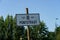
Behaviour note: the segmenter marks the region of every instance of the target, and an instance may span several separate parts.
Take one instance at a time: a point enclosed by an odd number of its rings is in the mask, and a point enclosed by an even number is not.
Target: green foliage
[[[56,28],[56,40],[60,40],[60,26]]]
[[[58,27],[57,27],[56,31],[58,35],[60,32],[60,26]]]
[[[55,40],[55,33],[53,32],[49,32],[48,36],[49,40]]]
[[[0,18],[0,40],[3,40],[5,31],[3,30],[5,30],[4,25],[4,20],[2,16]]]
[[[13,16],[8,15],[5,19],[5,21],[2,15],[0,18],[0,40],[20,40],[20,36],[21,38],[22,36],[23,40],[27,40],[27,29],[23,27],[25,26],[16,26],[16,18],[14,17],[13,19]],[[40,24],[36,26],[29,26],[29,30],[30,38],[32,40],[54,40],[55,33],[53,32],[49,32],[47,27],[45,23],[42,21],[40,21]],[[57,30],[57,34],[60,34],[59,30],[60,32],[60,28],[55,29]],[[57,37],[58,37],[58,36],[57,35]]]
[[[41,20],[40,25],[36,26],[31,26],[30,29],[30,34],[31,40],[47,40],[48,35],[48,31],[46,26],[44,22],[42,21]]]
[[[2,15],[0,18],[0,40],[15,40],[19,39],[20,40],[20,36],[22,36],[24,32],[24,27],[23,26],[21,27],[22,26],[18,27],[16,25],[16,18],[13,18],[13,16],[9,16],[9,14],[4,21],[4,19]]]

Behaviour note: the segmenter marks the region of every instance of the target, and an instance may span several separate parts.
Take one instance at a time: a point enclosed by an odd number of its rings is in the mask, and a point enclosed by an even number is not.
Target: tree
[[[0,18],[0,40],[4,40],[5,33],[4,24],[4,20],[2,15]]]
[[[20,40],[20,36],[21,38],[22,36],[23,40],[27,40],[27,29],[23,27],[25,26],[17,26],[16,23],[16,18],[12,18],[14,17],[9,15],[5,18],[5,21],[2,15],[0,18],[0,40]],[[29,26],[29,28],[30,40],[56,40],[54,39],[55,37],[54,38],[55,34],[54,32],[49,32],[47,27],[45,23],[43,22],[45,21],[40,21],[40,24],[38,25],[33,26]],[[60,36],[60,25],[59,27],[57,27],[56,32],[57,36],[56,34],[56,39],[60,40],[59,38]]]
[[[13,40],[17,40],[16,31],[17,33],[16,28],[16,18],[14,16],[13,21]]]
[[[48,37],[49,40],[55,40],[55,32],[49,32]]]
[[[5,22],[6,32],[5,33],[7,38],[5,39],[9,40],[13,40],[12,36],[12,32],[13,22],[13,17],[8,15],[6,19],[5,18]]]
[[[60,40],[60,26],[56,28],[56,40]]]
[[[46,26],[44,22],[42,21],[40,21],[40,25],[36,26],[30,26],[29,30],[30,28],[30,36],[31,40],[49,40],[47,39],[48,35],[48,31]]]
[[[17,26],[16,23],[16,18],[15,16],[13,23],[13,37],[14,35],[13,39],[16,40],[20,40],[20,37],[23,37],[24,33],[24,26]]]

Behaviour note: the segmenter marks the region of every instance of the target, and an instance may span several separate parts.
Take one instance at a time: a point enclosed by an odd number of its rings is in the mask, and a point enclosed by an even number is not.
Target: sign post
[[[29,30],[29,26],[27,26],[27,36],[28,40],[30,40]],[[29,20],[28,13],[28,8],[26,8],[26,15],[28,20]]]
[[[35,14],[31,13],[33,14],[29,14],[28,9],[27,7],[26,9],[26,14],[16,14],[16,25],[19,26],[27,26],[27,36],[28,40],[30,40],[29,30],[29,26],[35,25],[39,25],[40,23],[40,17],[38,13]],[[22,40],[22,39],[21,38],[21,40]]]

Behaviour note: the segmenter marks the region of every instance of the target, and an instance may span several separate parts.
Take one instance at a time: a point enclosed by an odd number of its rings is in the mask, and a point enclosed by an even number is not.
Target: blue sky
[[[8,14],[11,15],[15,16],[15,14],[19,14],[26,13],[26,12],[25,8],[29,8],[29,13],[40,13],[40,19],[44,21],[45,22],[47,26],[49,31],[54,31],[55,27],[55,21],[56,21],[58,25],[60,25],[60,0],[0,0],[0,16],[3,16],[5,18]],[[57,21],[56,20],[56,18],[59,18]]]

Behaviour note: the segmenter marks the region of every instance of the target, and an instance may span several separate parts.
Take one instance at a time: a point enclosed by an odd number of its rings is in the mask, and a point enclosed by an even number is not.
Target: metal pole
[[[22,37],[20,37],[20,40],[22,40]]]
[[[27,26],[27,36],[28,40],[30,40],[29,31],[29,26]],[[28,8],[26,8],[26,14],[28,17]]]

